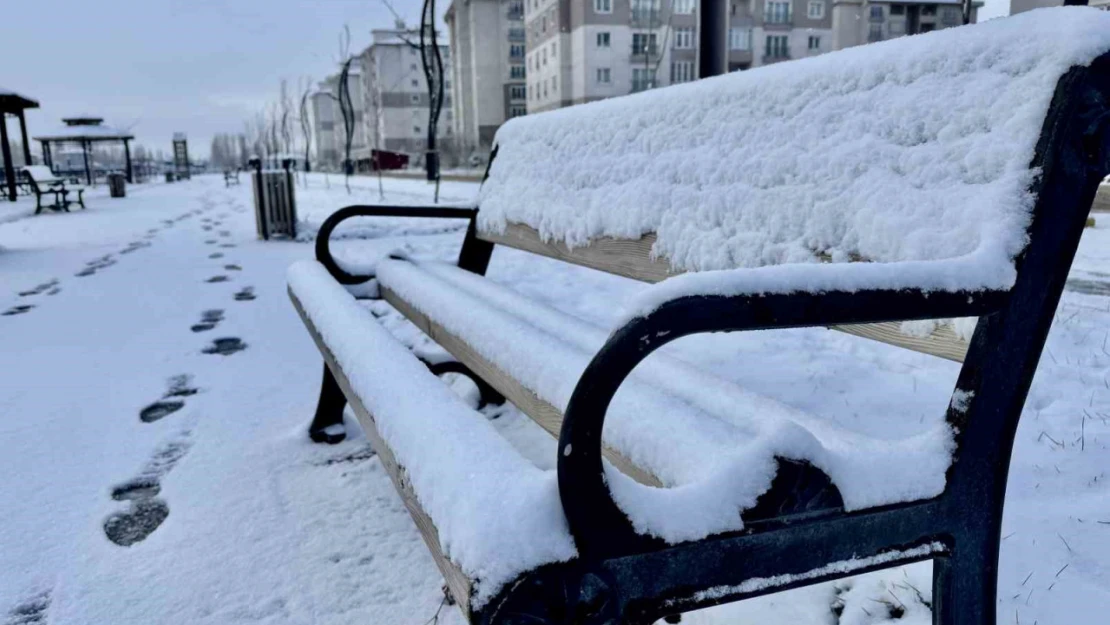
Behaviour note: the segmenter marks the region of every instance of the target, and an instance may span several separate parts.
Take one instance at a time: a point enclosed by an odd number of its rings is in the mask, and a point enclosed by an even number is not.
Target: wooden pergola
[[[24,164],[31,165],[30,145],[28,139],[24,111],[26,109],[39,107],[39,103],[16,93],[0,87],[0,144],[3,156],[8,199],[14,202],[16,198],[16,186],[17,182],[7,130],[6,119],[9,114],[19,118],[21,136],[23,144]]]
[[[52,133],[33,138],[41,143],[44,164],[53,167],[52,145],[71,143],[80,144],[82,151],[87,184],[92,184],[92,173],[89,161],[89,154],[93,143],[108,141],[121,141],[124,149],[127,183],[133,183],[133,175],[128,141],[135,139],[129,132],[103,125],[103,118],[88,116],[79,116],[70,118],[62,118],[65,126]]]

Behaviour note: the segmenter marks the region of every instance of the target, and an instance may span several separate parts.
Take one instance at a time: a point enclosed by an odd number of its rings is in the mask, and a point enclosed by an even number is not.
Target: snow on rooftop
[[[934,289],[1008,288],[1014,279],[1013,258],[1021,251],[1035,198],[1026,192],[1036,173],[1028,168],[1057,81],[1070,67],[1087,64],[1110,50],[1110,14],[1083,6],[1039,10],[982,24],[937,31],[632,95],[510,120],[495,135],[499,151],[480,194],[480,227],[496,231],[513,221],[536,227],[543,237],[576,246],[598,237],[637,238],[648,232],[658,233],[654,251],[682,270],[699,271],[865,259],[877,264],[899,263],[855,280],[856,288],[894,285],[912,275]],[[811,278],[800,266],[787,277],[803,289]],[[852,272],[823,272],[828,289]],[[753,286],[764,288],[779,276],[768,276]],[[904,269],[900,263],[943,260]]]
[[[103,125],[62,125],[51,131],[34,136],[34,140],[58,140],[87,138],[98,139],[133,138],[133,134],[129,131]]]

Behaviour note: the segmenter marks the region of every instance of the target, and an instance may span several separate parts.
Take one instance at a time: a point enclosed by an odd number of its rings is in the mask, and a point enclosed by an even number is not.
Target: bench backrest
[[[37,184],[43,184],[61,181],[62,179],[57,177],[49,167],[43,166],[26,166],[21,169],[27,177]]]
[[[1013,261],[1027,243],[1038,173],[1035,151],[1059,80],[1073,67],[1088,65],[1110,51],[1110,13],[1071,7],[1038,11],[969,27],[943,30],[633,95],[510,120],[496,133],[496,154],[479,197],[479,228],[483,237],[505,243],[522,232],[543,244],[573,248],[608,239],[610,246],[638,245],[663,273],[816,262],[880,262],[972,260],[982,268],[981,287],[1004,289],[1014,284]]]

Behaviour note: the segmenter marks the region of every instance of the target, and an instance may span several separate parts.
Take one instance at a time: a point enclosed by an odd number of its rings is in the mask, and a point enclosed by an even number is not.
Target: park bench
[[[1110,171],[1110,13],[1064,7],[907,38],[508,121],[498,132],[489,169],[473,208],[347,206],[331,216],[318,232],[315,261],[300,261],[288,270],[289,295],[326,362],[312,434],[317,441],[342,439],[344,406],[349,403],[418,527],[460,608],[471,623],[649,623],[691,610],[916,561],[932,560],[934,623],[994,625],[1002,510],[1010,455],[1021,412],[1099,181]],[[692,334],[828,326],[962,362],[942,423],[906,441],[843,433],[836,424],[752,393],[656,350]],[[651,283],[631,301],[618,327],[610,333],[483,278],[495,244]],[[381,325],[356,296],[376,294],[456,358],[462,371],[485,382],[558,439],[555,471],[538,469]],[[391,255],[369,271],[335,260],[327,240],[338,224],[357,215],[468,219],[469,224],[456,265]],[[922,338],[899,323],[938,320],[948,330]],[[971,336],[944,320],[973,318]]]
[[[65,179],[55,176],[51,169],[45,166],[25,166],[21,170],[23,178],[31,191],[36,197],[36,214],[40,213],[45,207],[68,212],[68,207],[72,202],[68,197],[70,192],[76,192],[76,203],[85,208],[83,201],[84,188],[79,186],[67,188]],[[50,204],[44,206],[41,199],[46,195],[54,195],[54,201]]]
[[[239,185],[240,183],[238,170],[225,170],[223,174],[225,182],[225,188],[233,185]]]

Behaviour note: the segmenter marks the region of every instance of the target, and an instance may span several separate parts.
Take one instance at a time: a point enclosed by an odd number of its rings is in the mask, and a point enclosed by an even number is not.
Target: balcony
[[[655,58],[659,57],[660,50],[658,46],[654,44],[647,45],[633,45],[631,48],[631,56],[632,60],[643,60],[645,56]]]
[[[789,49],[784,50],[773,50],[769,53],[764,54],[762,58],[762,63],[766,65],[784,61],[787,61],[792,59]]]
[[[663,23],[661,12],[658,10],[644,10],[632,9],[630,22],[633,27],[644,28],[650,28],[652,29],[661,27]]]
[[[525,41],[526,36],[526,32],[524,28],[509,28],[507,36],[509,41],[514,42],[521,42]]]

